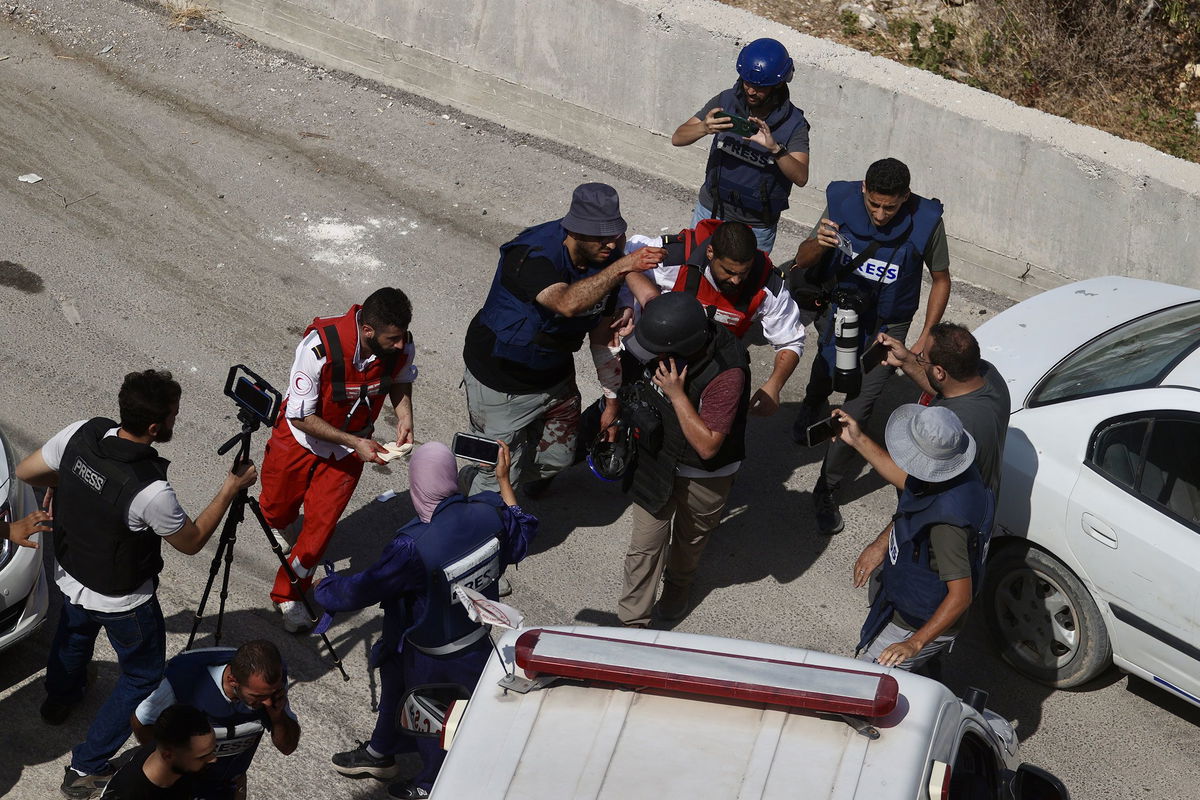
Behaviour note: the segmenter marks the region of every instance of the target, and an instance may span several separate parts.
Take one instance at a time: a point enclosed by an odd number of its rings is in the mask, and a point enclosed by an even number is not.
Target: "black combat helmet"
[[[702,350],[708,342],[708,318],[704,308],[697,299],[684,292],[668,292],[646,303],[633,334],[624,341],[627,350],[644,363],[661,356],[690,356]]]

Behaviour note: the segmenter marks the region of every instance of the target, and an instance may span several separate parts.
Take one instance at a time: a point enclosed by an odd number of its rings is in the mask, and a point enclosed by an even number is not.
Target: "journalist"
[[[628,352],[647,365],[643,376],[623,388],[622,407],[628,421],[638,414],[638,432],[629,489],[634,500],[632,535],[624,566],[624,583],[618,610],[619,620],[628,627],[648,627],[660,578],[665,582],[658,604],[658,618],[668,621],[682,618],[688,610],[690,587],[709,533],[717,526],[744,453],[744,433],[750,401],[749,365],[745,349],[723,325],[710,321],[699,301],[684,292],[670,292],[648,301],[632,335],[623,342]]]
[[[909,167],[894,158],[885,158],[870,165],[863,181],[834,181],[826,187],[827,207],[807,240],[799,246],[789,278],[795,294],[810,296],[815,286],[829,291],[833,300],[822,304],[816,323],[819,349],[793,430],[794,441],[804,442],[807,426],[821,420],[830,394],[836,390],[846,392],[845,412],[865,425],[892,369],[874,369],[863,377],[857,362],[866,346],[882,332],[903,344],[921,300],[922,264],[929,268],[931,279],[923,327],[911,352],[925,353],[931,328],[942,319],[952,287],[941,202],[911,193]],[[813,494],[818,532],[828,535],[839,533],[844,527],[837,497],[842,484],[851,474],[855,452],[841,441],[829,445]]]
[[[99,631],[103,628],[116,652],[121,674],[88,730],[85,741],[74,748],[60,789],[67,798],[88,798],[115,772],[109,760],[131,734],[130,717],[137,705],[155,689],[162,677],[165,664],[165,627],[155,590],[162,567],[161,541],[190,556],[202,550],[239,491],[252,485],[258,477],[254,465],[248,462],[226,476],[215,498],[193,522],[183,511],[167,478],[167,463],[152,445],[171,441],[182,389],[167,371],[147,370],[126,375],[118,396],[120,422],[98,416],[66,427],[18,465],[17,477],[34,486],[53,487],[54,579],[64,598],[49,656],[45,684],[47,696],[39,711],[45,723],[60,725],[87,691],[87,669]]]

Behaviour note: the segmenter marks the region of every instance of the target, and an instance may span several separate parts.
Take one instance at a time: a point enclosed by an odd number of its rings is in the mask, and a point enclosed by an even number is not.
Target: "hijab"
[[[428,523],[438,505],[448,497],[458,492],[457,467],[455,458],[448,446],[440,442],[428,442],[415,449],[410,461],[409,470],[411,500],[421,522]]]

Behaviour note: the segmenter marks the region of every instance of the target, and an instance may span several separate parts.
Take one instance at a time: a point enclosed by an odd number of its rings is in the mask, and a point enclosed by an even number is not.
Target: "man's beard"
[[[160,428],[154,439],[155,442],[160,444],[170,442],[173,436],[173,426],[168,428]]]
[[[377,357],[381,358],[385,355],[385,351],[379,343],[374,335],[366,338],[365,341],[369,350]]]

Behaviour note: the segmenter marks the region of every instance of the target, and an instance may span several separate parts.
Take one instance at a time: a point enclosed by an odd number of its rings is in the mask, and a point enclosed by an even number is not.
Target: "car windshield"
[[[1108,331],[1077,350],[1061,362],[1046,375],[1031,395],[1030,406],[1043,405],[1088,396],[1155,385],[1200,343],[1200,303],[1194,302],[1155,312]]]

